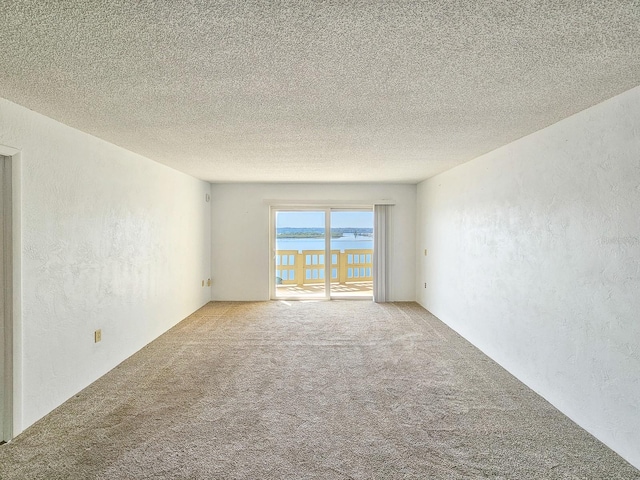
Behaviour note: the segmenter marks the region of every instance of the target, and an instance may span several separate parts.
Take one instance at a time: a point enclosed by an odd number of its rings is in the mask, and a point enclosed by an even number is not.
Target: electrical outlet
[[[425,290],[427,288],[427,284],[425,281],[424,286]]]
[[[101,341],[101,329],[97,329],[99,330],[95,330],[94,335],[94,342],[97,343]]]
[[[207,286],[211,286],[211,280],[210,277],[207,281]]]
[[[425,247],[424,252],[424,256],[427,256],[427,250]]]
[[[205,283],[204,279],[203,281],[202,279],[202,287],[204,287]]]

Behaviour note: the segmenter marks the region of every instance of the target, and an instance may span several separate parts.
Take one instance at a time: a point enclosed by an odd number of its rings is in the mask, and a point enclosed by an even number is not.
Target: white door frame
[[[372,205],[361,204],[353,205],[338,203],[334,205],[328,205],[326,203],[318,205],[304,204],[303,205],[297,204],[292,205],[282,204],[270,205],[270,211],[269,234],[269,246],[270,258],[269,278],[270,300],[331,300],[331,212],[344,210],[353,211],[367,211],[373,209]],[[276,296],[276,268],[275,264],[276,240],[276,211],[312,211],[325,213],[325,295],[321,297],[303,297],[299,296],[293,297],[280,297]],[[365,296],[364,300],[370,299]]]
[[[0,190],[0,208],[2,212],[1,259],[2,263],[0,285],[0,324],[3,352],[0,363],[3,373],[3,394],[0,406],[0,441],[9,441],[21,431],[21,324],[21,300],[20,277],[21,273],[20,196],[20,153],[17,149],[0,145],[0,167],[2,171],[2,184]]]

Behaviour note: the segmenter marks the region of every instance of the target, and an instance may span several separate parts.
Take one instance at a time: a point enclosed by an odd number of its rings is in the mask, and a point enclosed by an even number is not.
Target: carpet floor
[[[474,479],[639,479],[640,472],[582,429],[415,303],[376,304],[368,301],[337,301],[329,302],[305,302],[209,303],[22,433],[14,441],[0,447],[0,479]]]

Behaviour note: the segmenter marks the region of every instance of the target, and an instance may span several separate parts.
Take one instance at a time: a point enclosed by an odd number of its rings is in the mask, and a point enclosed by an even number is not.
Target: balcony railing
[[[304,285],[325,283],[325,250],[277,250],[275,258],[276,264],[276,283],[284,285]],[[372,267],[373,249],[350,249],[348,250],[331,250],[330,254],[331,258],[330,272],[331,276],[330,282],[344,284],[351,282],[361,282],[372,281]]]

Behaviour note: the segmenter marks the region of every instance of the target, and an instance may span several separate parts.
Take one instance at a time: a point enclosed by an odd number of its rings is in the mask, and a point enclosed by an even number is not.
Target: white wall
[[[634,465],[640,467],[640,91],[639,87],[468,163],[421,183],[418,187],[418,250],[417,293],[419,302]],[[421,252],[428,247],[428,257]]]
[[[212,295],[213,300],[269,300],[269,200],[280,200],[284,203],[300,201],[323,203],[327,202],[364,203],[390,198],[397,204],[392,207],[389,284],[391,301],[415,300],[415,185],[367,184],[213,184],[212,189],[212,272],[213,276]]]
[[[205,194],[210,192],[210,185],[4,100],[0,98],[0,143],[21,150],[22,307],[21,382],[22,405],[16,430],[24,429],[211,299],[210,289],[200,284],[210,276],[210,203],[205,203]],[[102,343],[94,343],[93,331],[102,328]]]

